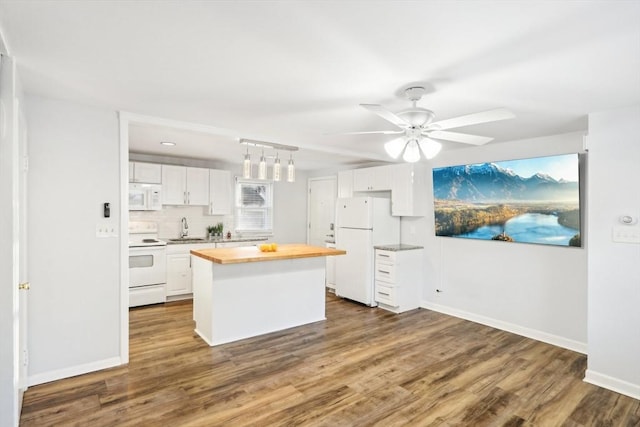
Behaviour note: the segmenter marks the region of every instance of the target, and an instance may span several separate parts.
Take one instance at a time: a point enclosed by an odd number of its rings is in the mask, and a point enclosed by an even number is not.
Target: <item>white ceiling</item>
[[[240,162],[243,149],[236,141],[243,137],[302,147],[295,157],[300,168],[321,168],[361,161],[388,160],[381,145],[393,135],[334,135],[338,132],[393,129],[392,125],[358,106],[362,103],[382,104],[395,112],[411,105],[400,96],[403,88],[420,82],[431,90],[418,105],[435,111],[437,120],[506,106],[517,118],[455,130],[495,137],[494,143],[586,129],[586,114],[640,103],[640,1],[170,1],[0,1],[0,25],[11,54],[17,59],[25,92],[154,117],[209,126],[222,131],[213,136],[142,124],[131,129],[131,151]],[[160,140],[173,140],[179,144],[170,150],[160,145]],[[462,144],[448,143],[444,149],[465,148]]]

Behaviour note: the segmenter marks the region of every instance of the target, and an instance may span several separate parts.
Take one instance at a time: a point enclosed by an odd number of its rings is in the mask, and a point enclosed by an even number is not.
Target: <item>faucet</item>
[[[188,236],[188,226],[186,217],[182,217],[181,222],[181,227],[180,238],[183,238]]]

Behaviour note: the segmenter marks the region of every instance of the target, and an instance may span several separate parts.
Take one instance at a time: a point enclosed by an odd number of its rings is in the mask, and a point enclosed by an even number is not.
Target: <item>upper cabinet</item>
[[[338,172],[337,185],[337,196],[340,198],[349,198],[353,196],[353,190],[354,170],[347,170],[345,171]]]
[[[231,209],[232,179],[230,171],[222,170],[217,170],[211,169],[209,172],[209,206],[208,215],[223,215],[231,213]]]
[[[207,206],[209,203],[209,169],[169,165],[162,165],[163,204],[168,205],[186,205]]]
[[[392,179],[388,165],[370,168],[359,169],[353,170],[353,191],[359,192],[364,191],[386,191],[392,189]]]
[[[138,183],[153,183],[160,184],[162,180],[161,164],[137,162],[129,162],[129,182]]]
[[[391,176],[393,185],[391,190],[392,206],[392,216],[424,216],[426,213],[426,199],[427,199],[424,167],[418,164],[412,163],[405,163],[388,166]]]
[[[353,193],[361,193],[381,191],[391,191],[391,212],[393,216],[424,216],[426,212],[426,188],[424,167],[418,164],[409,163],[342,171],[338,173],[338,197],[353,197]]]

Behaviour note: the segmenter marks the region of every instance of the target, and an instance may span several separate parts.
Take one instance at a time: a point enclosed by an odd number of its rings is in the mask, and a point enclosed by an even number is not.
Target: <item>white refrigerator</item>
[[[374,245],[398,244],[400,240],[400,218],[391,216],[391,200],[385,198],[359,197],[337,199],[336,208],[336,248],[346,250],[346,255],[335,257],[335,292],[338,296],[359,302],[372,307],[378,305],[374,299]]]

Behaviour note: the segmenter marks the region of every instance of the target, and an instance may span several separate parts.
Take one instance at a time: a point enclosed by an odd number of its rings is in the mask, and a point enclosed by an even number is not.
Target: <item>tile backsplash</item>
[[[129,221],[150,221],[158,223],[158,234],[160,238],[175,238],[179,237],[181,226],[181,218],[186,217],[189,229],[189,237],[207,237],[207,227],[222,222],[225,236],[229,230],[234,235],[234,219],[233,215],[222,215],[212,216],[204,214],[207,208],[202,206],[163,206],[163,209],[158,211],[129,211]]]

